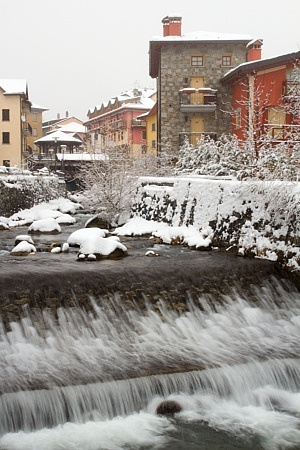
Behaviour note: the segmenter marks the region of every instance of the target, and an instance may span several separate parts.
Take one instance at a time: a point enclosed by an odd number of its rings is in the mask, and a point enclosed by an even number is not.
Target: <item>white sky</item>
[[[296,0],[287,0],[280,6],[273,0],[255,0],[244,2],[237,0],[213,0],[209,2],[196,2],[192,0],[164,0],[163,2],[146,4],[137,0],[105,2],[98,0],[53,0],[46,2],[39,0],[12,0],[1,2],[0,54],[2,63],[1,67],[0,78],[25,78],[28,82],[30,99],[36,104],[47,107],[51,110],[44,114],[44,120],[55,118],[58,112],[64,117],[65,111],[85,121],[88,109],[104,102],[123,91],[137,87],[155,87],[155,81],[149,77],[148,55],[149,41],[152,37],[162,35],[162,27],[161,20],[166,16],[174,13],[182,15],[182,29],[184,34],[200,30],[217,32],[249,34],[254,37],[260,37],[264,39],[263,58],[271,57],[300,50],[300,29],[299,25],[300,3]]]

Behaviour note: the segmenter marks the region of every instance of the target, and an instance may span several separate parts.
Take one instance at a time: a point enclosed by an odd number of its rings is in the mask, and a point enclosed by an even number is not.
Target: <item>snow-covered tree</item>
[[[150,155],[143,155],[132,159],[125,148],[123,151],[118,147],[111,147],[106,149],[105,157],[105,161],[94,161],[82,167],[80,176],[84,186],[84,196],[87,207],[91,208],[103,219],[112,225],[117,225],[120,221],[124,217],[130,213],[131,202],[137,178],[141,176],[151,176],[166,175],[167,169],[168,159],[163,156],[157,157]]]
[[[174,172],[179,175],[186,174],[195,174],[219,176],[233,176],[239,179],[244,179],[255,178],[267,180],[274,179],[295,181],[299,179],[300,163],[300,142],[282,142],[274,145],[268,136],[263,140],[261,140],[259,156],[257,157],[253,147],[253,141],[240,142],[235,136],[229,136],[223,135],[217,142],[210,138],[204,138],[199,141],[197,146],[193,146],[186,141],[180,149],[178,161]]]

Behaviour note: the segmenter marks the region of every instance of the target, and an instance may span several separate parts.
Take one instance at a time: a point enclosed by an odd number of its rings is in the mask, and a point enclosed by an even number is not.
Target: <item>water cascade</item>
[[[118,449],[251,449],[300,449],[300,294],[294,287],[285,281],[272,278],[261,286],[251,287],[251,295],[244,295],[235,287],[230,294],[216,298],[212,295],[188,296],[185,310],[175,309],[162,300],[152,303],[144,299],[144,307],[125,305],[121,296],[112,295],[109,301],[91,297],[89,311],[78,307],[59,308],[55,313],[45,308],[39,312],[25,307],[23,317],[0,330],[0,450],[23,449],[79,449],[83,450]],[[156,415],[157,408],[166,398],[180,403],[181,411],[172,418]]]

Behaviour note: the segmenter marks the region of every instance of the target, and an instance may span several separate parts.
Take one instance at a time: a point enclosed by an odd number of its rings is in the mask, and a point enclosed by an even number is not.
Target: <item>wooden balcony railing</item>
[[[184,88],[179,91],[179,96],[180,110],[185,113],[192,112],[213,112],[216,110],[217,98],[217,90],[203,87],[198,89],[192,88]]]
[[[282,94],[285,100],[292,100],[296,98],[296,96],[299,100],[300,94],[300,80],[285,80],[283,81],[282,90]]]
[[[274,124],[267,124],[263,126],[263,134],[269,136],[272,140],[277,141],[293,141],[297,142],[300,141],[300,125],[288,125],[284,124],[280,125]]]

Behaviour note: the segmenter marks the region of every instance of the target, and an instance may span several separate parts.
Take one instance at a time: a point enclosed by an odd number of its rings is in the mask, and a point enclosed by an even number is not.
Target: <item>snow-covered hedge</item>
[[[198,176],[189,177],[157,178],[140,178],[133,203],[132,212],[132,217],[141,217],[148,220],[164,222],[172,226],[193,226],[200,230],[211,230],[213,236],[212,241],[212,246],[232,250],[240,254],[276,260],[295,269],[299,269],[300,259],[300,183],[273,181],[239,181],[231,179],[215,179]]]
[[[7,173],[0,172],[0,215],[4,216],[8,216],[23,209],[27,209],[31,207],[35,204],[61,197],[66,194],[66,188],[65,183],[60,180],[57,176],[52,176],[45,174],[32,175],[29,171],[20,172],[11,171],[11,173]]]

